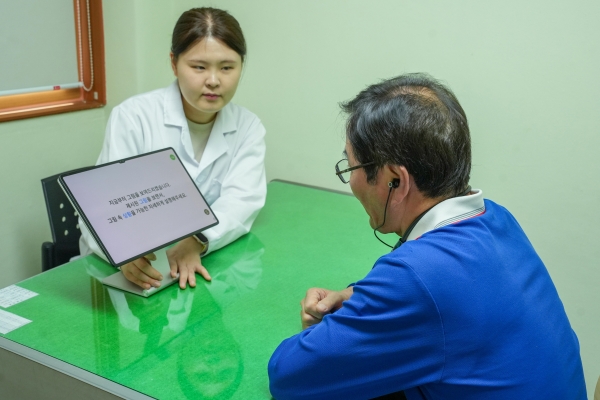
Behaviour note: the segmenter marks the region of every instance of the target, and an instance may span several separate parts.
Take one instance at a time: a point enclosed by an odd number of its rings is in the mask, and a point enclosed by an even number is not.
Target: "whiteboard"
[[[74,6],[73,0],[0,0],[0,95],[4,92],[42,87],[73,84],[78,82],[78,67],[76,45],[76,32]]]

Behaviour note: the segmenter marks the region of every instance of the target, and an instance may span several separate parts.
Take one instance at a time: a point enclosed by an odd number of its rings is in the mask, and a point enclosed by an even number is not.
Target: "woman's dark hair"
[[[427,74],[415,73],[396,77],[371,86],[361,92],[351,101],[341,104],[342,110],[349,114],[346,129],[346,135],[358,163],[375,162],[364,168],[369,183],[375,185],[379,169],[386,165],[403,165],[413,177],[418,188],[424,195],[431,198],[455,196],[465,191],[469,181],[471,165],[471,149],[469,129],[465,113],[452,91]]]
[[[171,50],[176,61],[180,55],[186,51],[192,46],[206,37],[211,37],[220,41],[239,54],[243,63],[246,53],[246,43],[240,26],[237,20],[226,11],[208,7],[194,8],[183,13],[178,20],[173,30]]]

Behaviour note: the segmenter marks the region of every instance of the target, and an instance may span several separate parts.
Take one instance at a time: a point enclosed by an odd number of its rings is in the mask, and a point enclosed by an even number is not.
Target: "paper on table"
[[[0,334],[6,334],[18,328],[31,322],[32,321],[2,310],[0,310]]]
[[[7,287],[0,290],[0,306],[6,308],[38,295],[38,293],[19,287],[15,285],[12,285]]]

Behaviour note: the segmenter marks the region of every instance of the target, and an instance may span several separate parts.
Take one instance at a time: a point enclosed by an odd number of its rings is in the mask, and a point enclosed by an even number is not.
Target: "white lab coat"
[[[258,117],[243,107],[230,103],[218,113],[204,152],[199,163],[195,159],[188,126],[177,81],[168,87],[132,97],[113,109],[108,122],[103,147],[96,165],[168,147],[174,148],[186,169],[211,207],[219,221],[218,225],[203,232],[209,241],[208,252],[217,250],[249,232],[252,224],[264,204],[266,196],[266,184],[264,164],[265,150],[265,129]],[[81,232],[80,249],[82,256],[93,252],[106,259],[101,250],[80,219]]]

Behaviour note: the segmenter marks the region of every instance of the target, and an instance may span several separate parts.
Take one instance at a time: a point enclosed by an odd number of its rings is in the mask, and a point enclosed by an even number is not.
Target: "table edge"
[[[0,347],[6,350],[52,369],[112,394],[126,399],[141,400],[156,399],[132,389],[73,365],[3,337],[0,337]]]

